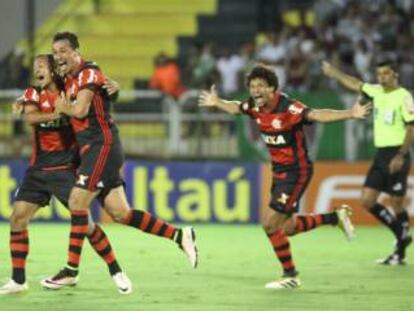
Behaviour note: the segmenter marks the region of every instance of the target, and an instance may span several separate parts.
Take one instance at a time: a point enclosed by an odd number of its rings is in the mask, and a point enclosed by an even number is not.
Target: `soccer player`
[[[302,103],[278,91],[278,78],[271,69],[263,65],[256,65],[248,75],[246,83],[250,96],[246,101],[228,101],[218,97],[214,86],[208,91],[203,91],[199,96],[199,106],[216,107],[231,114],[246,114],[256,121],[271,156],[273,181],[271,189],[271,197],[269,207],[265,212],[262,224],[275,253],[283,268],[283,275],[281,279],[267,283],[264,287],[272,289],[294,288],[299,287],[301,283],[292,256],[288,237],[307,231],[326,224],[337,225],[342,229],[348,239],[353,239],[354,231],[350,218],[350,207],[343,205],[331,213],[314,215],[298,215],[299,201],[311,178],[313,169],[313,165],[308,155],[303,126],[313,121],[322,122],[330,122],[354,118],[364,118],[368,111],[370,106],[364,107],[356,103],[351,110],[310,109]]]
[[[80,164],[76,183],[70,195],[69,202],[71,213],[71,228],[67,264],[58,274],[41,281],[42,286],[49,288],[58,288],[76,283],[82,248],[87,229],[88,210],[93,199],[99,196],[107,211],[115,222],[127,225],[151,234],[173,240],[185,253],[194,269],[197,264],[197,250],[195,242],[195,234],[193,228],[187,227],[181,229],[165,222],[144,211],[131,209],[127,201],[120,172],[124,161],[122,147],[117,128],[110,115],[110,101],[103,89],[104,76],[101,70],[93,63],[84,61],[81,57],[79,50],[79,41],[75,34],[68,32],[55,34],[53,41],[53,52],[54,58],[62,73],[66,75],[65,87],[66,93],[66,98],[61,98],[56,104],[57,111],[70,117],[80,149]]]
[[[374,144],[376,148],[375,157],[366,177],[362,191],[362,205],[369,212],[392,231],[396,238],[395,249],[388,257],[377,260],[377,263],[387,265],[405,265],[406,249],[412,242],[410,230],[409,216],[404,206],[404,200],[407,188],[407,182],[411,164],[410,147],[413,141],[414,131],[414,107],[413,98],[407,90],[399,85],[397,67],[392,61],[386,60],[377,64],[376,69],[377,84],[366,83],[355,77],[346,74],[327,62],[322,62],[322,70],[327,76],[337,80],[345,87],[356,92],[361,92],[372,98],[374,109]],[[390,203],[393,213],[377,200],[381,192],[387,193],[390,197]]]
[[[10,221],[10,248],[12,263],[12,278],[0,288],[0,294],[9,294],[25,291],[29,288],[26,279],[26,260],[29,250],[29,242],[28,225],[30,220],[38,209],[48,204],[53,195],[67,207],[70,191],[75,182],[75,171],[78,160],[78,151],[74,136],[68,118],[62,116],[54,110],[55,101],[63,87],[63,83],[53,69],[54,65],[52,55],[40,55],[35,58],[34,65],[34,74],[37,86],[26,89],[23,95],[14,107],[16,111],[24,111],[27,122],[33,126],[33,150],[29,165],[22,183],[17,192]],[[107,263],[110,273],[118,288],[124,293],[132,288],[128,278],[122,271],[116,259],[110,243],[101,227],[94,223],[89,215],[87,235],[89,242],[100,257]]]

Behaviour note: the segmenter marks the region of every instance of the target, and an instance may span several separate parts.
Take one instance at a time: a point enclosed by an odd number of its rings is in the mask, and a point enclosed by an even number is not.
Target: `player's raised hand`
[[[198,101],[199,106],[203,106],[212,107],[217,106],[220,100],[217,94],[216,88],[217,87],[213,84],[210,89],[210,91],[202,91],[199,96]]]
[[[116,93],[120,90],[120,86],[118,82],[107,77],[105,77],[103,88],[106,89],[107,92],[110,96]]]
[[[331,77],[333,76],[336,70],[336,68],[328,62],[326,61],[322,61],[321,66],[322,71],[326,76]]]
[[[361,105],[359,98],[354,105],[351,110],[352,112],[352,117],[358,119],[365,119],[371,111],[372,107],[372,103],[368,103],[363,105]]]
[[[24,103],[23,105],[24,99],[24,95],[18,97],[12,105],[12,111],[13,115],[18,116],[22,114],[24,110]]]

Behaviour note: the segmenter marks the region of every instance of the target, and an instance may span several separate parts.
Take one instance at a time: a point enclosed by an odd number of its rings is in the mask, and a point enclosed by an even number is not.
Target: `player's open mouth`
[[[63,61],[65,62],[59,62],[58,65],[61,69],[66,66],[67,66],[67,62]]]
[[[37,77],[36,75],[36,79],[40,82],[44,82],[42,81],[46,78],[42,75],[38,75]]]

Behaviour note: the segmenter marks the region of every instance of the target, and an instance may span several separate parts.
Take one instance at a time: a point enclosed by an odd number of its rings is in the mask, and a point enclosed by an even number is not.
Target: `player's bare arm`
[[[28,124],[33,125],[51,121],[55,120],[59,118],[60,118],[60,114],[55,111],[53,112],[41,112],[36,105],[28,103],[30,104],[24,104],[24,117],[25,119]]]
[[[401,147],[399,151],[393,158],[390,162],[389,166],[389,170],[391,174],[395,173],[401,170],[403,166],[404,162],[404,158],[407,153],[409,153],[410,147],[412,145],[414,138],[414,125],[410,124],[406,124],[406,134],[403,145]]]
[[[306,117],[309,121],[313,121],[325,123],[339,121],[349,119],[365,119],[370,112],[372,107],[371,103],[362,106],[358,100],[351,109],[347,110],[342,110],[320,109],[316,109],[312,110],[308,113]]]
[[[94,94],[92,90],[86,89],[82,89],[77,95],[76,100],[76,104],[72,104],[68,102],[66,98],[63,96],[58,97],[55,104],[55,110],[60,113],[62,113],[68,116],[77,118],[81,119],[87,116]]]
[[[215,107],[219,108],[219,109],[231,114],[237,114],[241,113],[239,108],[240,102],[238,101],[228,101],[218,97],[215,85],[213,85],[210,90],[211,91],[202,91],[200,95],[198,100],[199,106],[210,107]]]
[[[346,74],[328,62],[326,61],[322,61],[321,67],[324,74],[328,77],[332,78],[336,80],[342,85],[347,88],[353,91],[358,92],[360,91],[363,83],[364,82],[355,77]]]

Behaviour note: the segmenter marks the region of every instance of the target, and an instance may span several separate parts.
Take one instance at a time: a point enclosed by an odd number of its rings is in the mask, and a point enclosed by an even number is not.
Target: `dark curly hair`
[[[53,38],[53,43],[59,41],[64,40],[68,40],[68,41],[70,45],[73,50],[79,49],[80,47],[79,41],[77,35],[71,32],[59,32],[55,34]]]
[[[266,81],[269,86],[273,86],[275,90],[277,90],[279,86],[278,79],[272,68],[263,64],[258,64],[253,67],[253,69],[247,74],[246,79],[246,87],[248,88],[250,84],[250,82],[254,79],[262,79]]]

